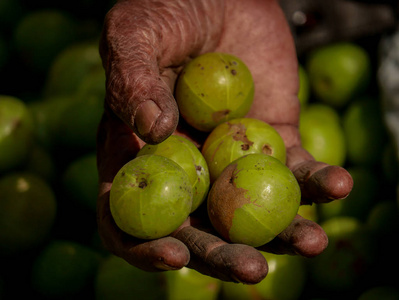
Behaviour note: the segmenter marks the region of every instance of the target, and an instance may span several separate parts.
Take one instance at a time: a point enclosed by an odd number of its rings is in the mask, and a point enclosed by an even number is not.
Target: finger
[[[133,265],[147,271],[167,270],[180,269],[188,263],[189,259],[189,252],[186,246],[176,239],[168,237],[152,241],[147,241],[136,239],[126,234],[118,228],[113,219],[110,211],[109,200],[109,194],[114,176],[124,164],[135,157],[140,147],[140,142],[132,131],[106,106],[104,114],[99,126],[97,144],[97,155],[100,184],[100,188],[97,206],[97,216],[98,230],[104,245],[111,253],[121,257]]]
[[[174,83],[181,67],[191,58],[214,47],[217,43],[217,37],[221,30],[221,21],[223,14],[222,4],[217,1],[183,1],[179,2],[143,1],[120,1],[107,14],[104,23],[104,28],[100,44],[100,52],[106,73],[107,100],[110,106],[121,119],[132,128],[141,139],[148,143],[158,143],[162,141],[175,131],[178,121],[178,108],[173,96]]]
[[[302,203],[324,203],[339,199],[343,199],[348,196],[353,186],[353,179],[347,170],[339,166],[332,166],[321,162],[315,161],[311,155],[305,150],[298,146],[287,149],[287,166],[291,169],[298,181],[302,192]]]
[[[280,254],[300,255],[306,257],[313,257],[322,253],[328,244],[328,237],[322,228],[314,222],[297,215],[291,224],[286,229],[270,242],[259,248],[260,250],[273,253]]]
[[[190,225],[182,226],[173,236],[186,244],[190,252],[190,262],[187,267],[193,268],[204,274],[220,279],[224,281],[241,282],[247,284],[255,284],[264,279],[268,271],[268,266],[266,261],[262,254],[254,248],[247,245],[239,244],[229,244],[212,234],[196,228]]]
[[[166,237],[154,240],[147,241],[134,238],[120,230],[115,223],[109,210],[109,191],[100,195],[98,209],[98,229],[105,248],[114,254],[122,258],[131,264],[143,270],[150,271],[176,270],[186,266],[190,259],[190,254],[186,246],[178,240],[171,237]],[[108,188],[103,186],[102,190],[108,190]]]

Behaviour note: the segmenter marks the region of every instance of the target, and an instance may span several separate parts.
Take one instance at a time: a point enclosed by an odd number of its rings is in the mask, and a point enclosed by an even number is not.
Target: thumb
[[[115,26],[113,21],[104,24],[107,29],[103,33],[100,43],[100,51],[106,75],[106,99],[107,103],[117,116],[122,120],[146,143],[155,144],[161,142],[174,132],[178,122],[179,114],[177,105],[172,93],[171,82],[175,80],[172,75],[168,77],[161,73],[158,63],[158,52],[154,46],[158,44],[154,36],[139,30],[134,31],[136,37],[132,37],[131,26]],[[114,20],[110,16],[108,20]]]

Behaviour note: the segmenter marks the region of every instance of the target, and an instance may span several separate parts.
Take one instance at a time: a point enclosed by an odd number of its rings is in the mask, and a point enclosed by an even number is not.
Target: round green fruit
[[[309,54],[306,66],[312,90],[316,98],[321,101],[334,107],[341,108],[345,106],[354,96],[364,90],[369,82],[371,77],[371,63],[367,52],[356,44],[344,43],[329,44],[318,48],[314,50]]]
[[[193,269],[183,267],[182,269],[174,271],[169,271],[165,273],[166,282],[167,290],[167,299],[170,300],[201,300],[205,299],[210,300],[218,300],[219,291],[221,286],[221,281],[215,278],[208,276],[204,275]]]
[[[318,161],[324,162],[333,165],[343,166],[346,158],[346,141],[338,112],[329,106],[318,103],[316,104],[309,104],[306,108],[301,111],[300,118],[300,124],[299,129],[301,137],[302,146],[306,150]]]
[[[377,99],[366,97],[361,97],[353,100],[343,114],[343,126],[347,147],[347,153],[348,161],[354,164],[361,165],[372,165],[380,163],[383,151],[387,141],[387,130],[383,118],[380,103]]]
[[[56,217],[57,207],[56,199],[52,188],[39,176],[32,173],[25,172],[11,173],[4,176],[0,179],[0,189],[2,194],[0,204],[0,253],[8,255],[25,251],[33,248],[39,245],[49,236]]]
[[[208,214],[213,226],[225,240],[235,243],[241,243],[256,247],[263,245],[269,242],[286,228],[292,221],[298,212],[301,196],[299,185],[292,172],[282,163],[277,159],[271,156],[263,154],[249,154],[238,159],[229,164],[214,183],[208,195]]]
[[[95,280],[95,299],[100,300],[106,300],[137,299],[156,299],[160,300],[165,299],[165,292],[163,288],[161,272],[147,272],[131,265],[123,259],[114,255],[110,255],[103,261],[98,270]]]
[[[138,153],[137,156],[152,154],[164,156],[172,160],[181,166],[189,176],[193,189],[193,201],[191,211],[192,212],[198,208],[201,203],[205,200],[209,189],[210,182],[208,166],[204,158],[199,150],[192,142],[185,138],[180,136],[172,135],[164,141],[156,145],[145,144]]]
[[[202,148],[202,153],[208,165],[210,174],[211,182],[214,182],[220,175],[225,167],[233,161],[245,155],[255,153],[263,153],[275,157],[285,164],[286,158],[286,148],[283,140],[277,131],[269,124],[257,119],[249,118],[240,118],[225,122],[217,126],[208,136]]]
[[[299,64],[298,69],[299,83],[298,98],[302,108],[306,106],[308,104],[310,96],[310,86],[309,77],[306,70],[303,65]]]
[[[100,255],[89,247],[70,240],[53,240],[43,248],[33,262],[32,275],[31,283],[35,290],[47,298],[57,298],[77,295],[92,283],[96,275],[97,269],[100,263],[101,259]]]
[[[99,188],[99,181],[97,167],[97,159],[95,153],[90,153],[75,159],[67,165],[62,177],[62,183],[65,193],[66,194],[77,203],[84,208],[88,209],[93,212],[96,212],[98,192]]]
[[[28,158],[30,147],[33,144],[34,128],[33,118],[25,103],[21,100],[12,96],[0,95],[0,174],[14,169],[21,166]]]
[[[24,16],[16,26],[14,33],[14,39],[15,47],[20,57],[28,66],[40,71],[45,72],[51,64],[54,58],[66,47],[77,39],[76,33],[77,33],[76,21],[64,11],[53,9],[43,9],[30,12]]]
[[[338,200],[327,203],[318,204],[318,212],[321,220],[325,220],[339,216],[347,216],[354,217],[360,220],[364,221],[367,217],[377,198],[380,182],[378,177],[372,169],[360,166],[353,166],[346,169],[349,172],[353,179],[354,184],[351,193],[344,199]]]
[[[360,300],[382,300],[380,299],[387,300],[399,300],[399,290],[395,287],[387,285],[379,285],[381,286],[377,286],[369,288],[363,291],[357,299]]]
[[[250,71],[244,63],[238,58],[232,55],[223,53],[206,53],[195,58],[186,65],[182,71],[178,79],[175,92],[175,96],[182,116],[190,125],[199,130],[209,132],[219,124],[231,119],[243,117],[247,114],[253,102],[254,92],[254,83]]]
[[[352,289],[359,287],[368,276],[375,258],[375,242],[371,236],[369,230],[362,222],[355,218],[342,216],[330,219],[320,224],[329,238],[329,243],[324,252],[310,261],[310,275],[314,288],[319,288],[324,291],[333,292],[346,292]]]
[[[192,202],[192,188],[190,180],[186,172],[176,163],[170,159],[159,155],[143,155],[136,158],[125,164],[118,172],[113,181],[110,193],[110,204],[111,212],[116,223],[120,229],[129,234],[138,238],[147,239],[153,239],[162,237],[168,235],[180,226],[188,216],[191,210]]]

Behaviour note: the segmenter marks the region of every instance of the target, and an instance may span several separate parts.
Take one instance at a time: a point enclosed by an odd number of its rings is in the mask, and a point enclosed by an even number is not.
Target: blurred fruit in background
[[[16,172],[5,175],[0,178],[1,199],[0,204],[0,254],[11,256],[20,254],[21,256],[26,251],[33,249],[41,244],[50,236],[56,216],[57,208],[57,203],[54,192],[47,182],[40,177],[34,174],[25,172]]]
[[[76,296],[93,283],[99,265],[101,261],[101,256],[96,252],[88,247],[72,241],[66,240],[52,240],[42,249],[35,259],[33,263],[31,279],[33,288],[43,297],[47,299],[56,298],[70,298]]]
[[[315,288],[331,294],[335,293],[355,291],[371,277],[370,271],[374,258],[375,246],[369,231],[365,225],[357,219],[352,217],[339,216],[334,218],[329,219],[321,224],[329,239],[329,244],[324,252],[310,261],[310,276]]]
[[[299,64],[298,69],[299,83],[298,98],[302,108],[306,106],[309,101],[310,95],[310,86],[309,77],[307,73],[307,72],[302,64]]]
[[[48,70],[46,82],[44,83],[43,92],[45,97],[67,95],[75,94],[79,89],[83,89],[81,85],[86,84],[83,80],[92,80],[88,78],[93,74],[99,74],[94,72],[103,72],[101,60],[99,53],[98,46],[97,37],[93,37],[93,41],[84,41],[77,43],[70,44],[59,52],[58,53]]]
[[[116,256],[110,255],[101,264],[95,279],[95,300],[122,300],[132,298],[133,295],[136,299],[162,300],[166,297],[164,284],[161,273],[146,272],[131,265],[124,260]]]
[[[365,49],[353,43],[337,43],[318,47],[310,52],[307,59],[306,66],[312,90],[315,96],[322,102],[337,108],[342,108],[357,94],[361,92],[367,87],[371,77],[371,64],[370,59]]]
[[[299,129],[301,136],[302,145],[317,161],[321,161],[333,165],[343,166],[346,158],[346,145],[345,138],[338,112],[330,106],[320,103],[310,103],[300,112],[300,124]]]
[[[262,252],[268,263],[269,268],[268,275],[260,283],[253,285],[247,285],[239,283],[223,282],[222,285],[222,299],[231,300],[265,299],[276,300],[290,300],[299,299],[305,286],[307,278],[307,271],[305,262],[303,258],[298,256],[284,255],[279,255],[263,252]]]
[[[354,217],[360,220],[365,221],[371,209],[377,200],[380,183],[380,178],[376,175],[372,169],[362,166],[347,167],[347,170],[351,174],[354,184],[351,193],[344,199],[318,205],[318,214],[321,220],[325,220],[339,216],[347,216]]]
[[[221,286],[221,281],[219,280],[202,274],[193,269],[183,267],[182,269],[175,271],[171,271],[164,273],[166,281],[166,288],[167,294],[166,299],[171,300],[184,300],[188,299],[193,300],[201,300],[205,299],[212,300],[216,300],[219,298],[219,294]]]
[[[19,56],[28,67],[40,72],[45,72],[48,68],[58,53],[68,45],[76,40],[76,21],[70,15],[63,11],[52,9],[43,9],[29,12],[23,16],[14,29],[14,41],[15,49]]]
[[[71,201],[75,201],[79,203],[81,207],[88,209],[94,213],[96,212],[97,196],[98,195],[99,181],[97,170],[96,153],[90,153],[78,158],[70,163],[65,169],[62,180],[64,189]]]
[[[347,147],[348,161],[354,164],[361,165],[366,165],[370,166],[380,162],[383,151],[387,142],[387,130],[384,123],[379,100],[372,97],[361,97],[359,98],[354,98],[343,113],[343,125]]]
[[[27,159],[29,154],[30,148],[33,142],[33,136],[34,126],[32,117],[25,103],[21,100],[12,96],[0,95],[0,174],[14,169],[21,166]]]

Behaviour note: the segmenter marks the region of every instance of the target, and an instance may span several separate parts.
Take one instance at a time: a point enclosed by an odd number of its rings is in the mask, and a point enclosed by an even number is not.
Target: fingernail
[[[177,270],[180,268],[173,267],[164,263],[165,262],[157,261],[159,262],[155,262],[154,265],[157,268],[161,270],[168,271]]]
[[[142,103],[141,103],[136,112],[135,119],[135,125],[138,132],[140,134],[143,136],[148,134],[151,130],[154,124],[162,112],[158,106],[154,101],[150,100],[147,100]]]

